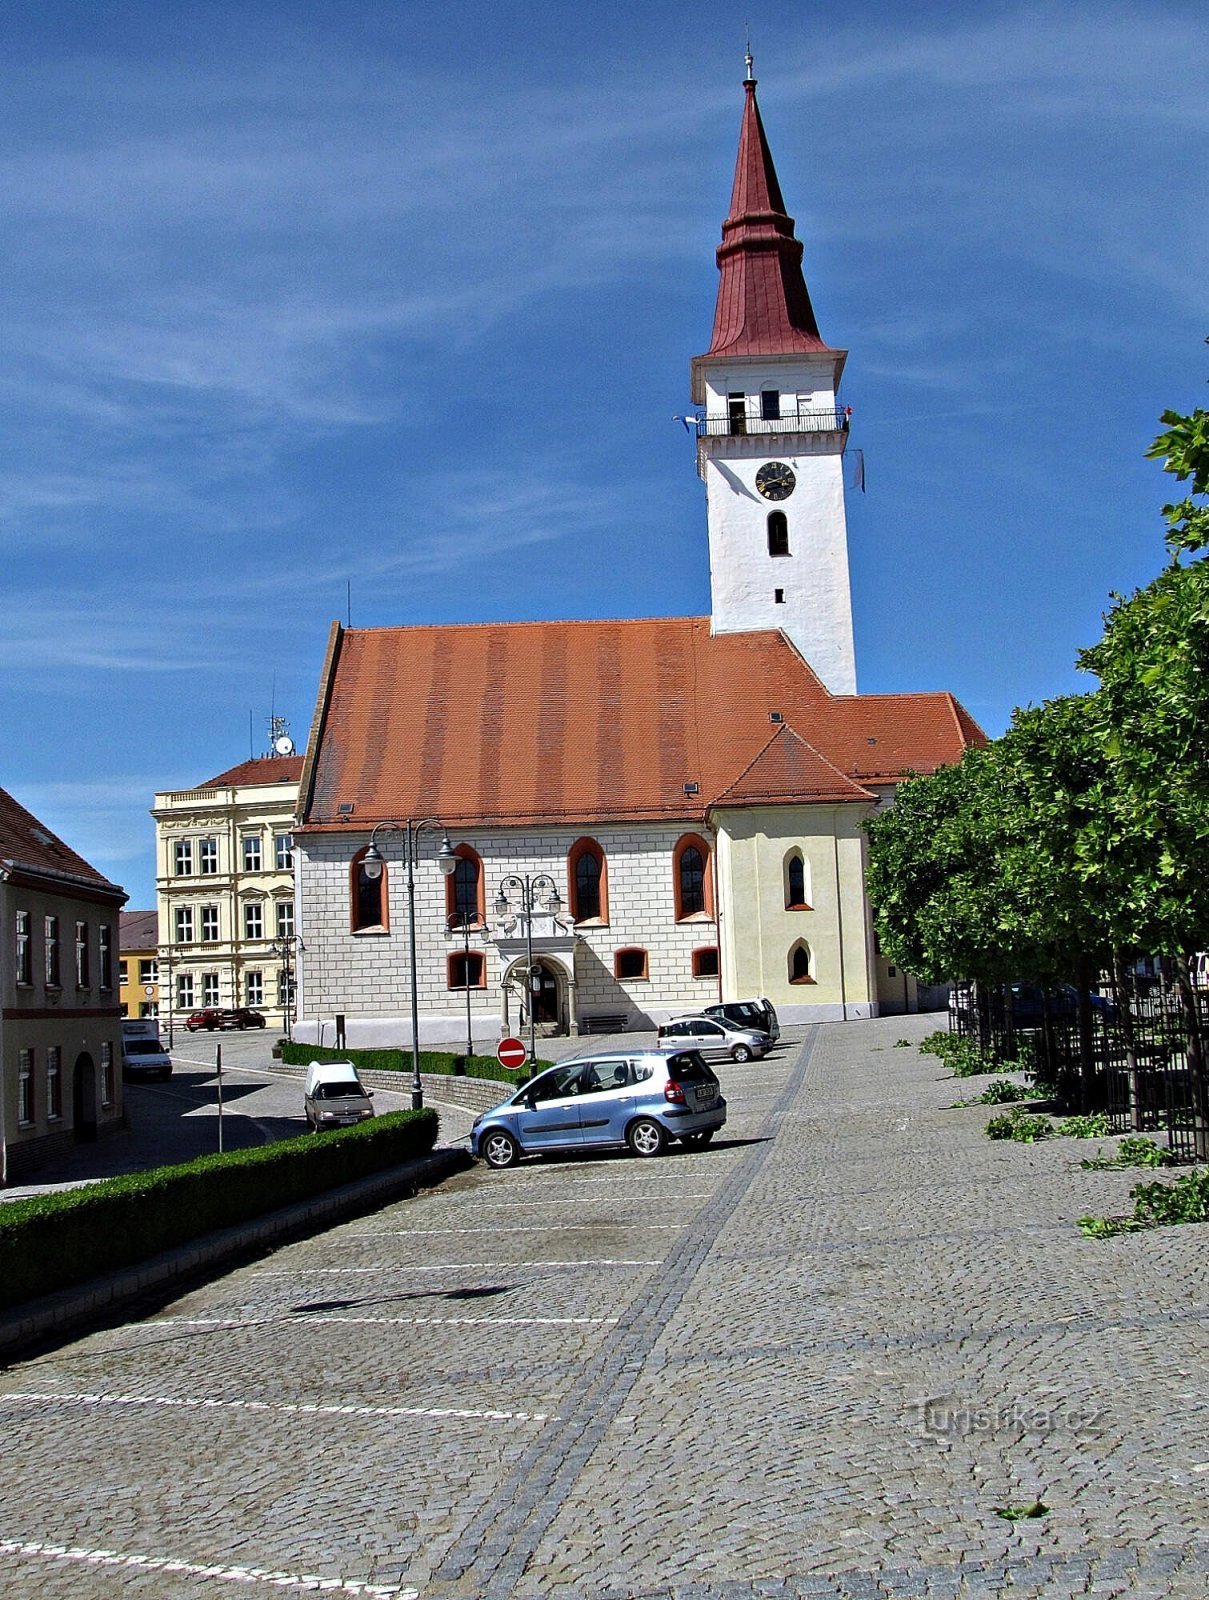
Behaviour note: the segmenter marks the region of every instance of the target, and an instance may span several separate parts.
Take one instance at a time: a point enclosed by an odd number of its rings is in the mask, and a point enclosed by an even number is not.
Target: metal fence
[[[1109,993],[1095,995],[1085,1057],[1073,991],[1029,992],[1023,1005],[1019,985],[992,988],[956,985],[950,1012],[950,1028],[976,1041],[989,1058],[1014,1063],[1033,1072],[1042,1092],[1051,1093],[1063,1110],[1103,1113],[1114,1133],[1143,1132],[1164,1134],[1173,1152],[1185,1161],[1209,1156],[1209,1130],[1204,1123],[1205,1089],[1189,1059],[1188,1030],[1177,989],[1158,982],[1148,992],[1119,996]],[[1209,1050],[1209,992],[1197,990],[1197,1023],[1202,1075]]]

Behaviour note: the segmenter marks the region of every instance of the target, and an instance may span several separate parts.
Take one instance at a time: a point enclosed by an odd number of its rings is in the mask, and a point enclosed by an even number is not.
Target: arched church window
[[[577,923],[590,922],[608,923],[606,859],[603,850],[595,840],[583,837],[573,845],[568,857],[568,887],[572,920]]]
[[[810,898],[809,869],[801,851],[795,849],[786,857],[785,872],[786,909],[810,909]]]
[[[712,889],[709,870],[710,852],[708,843],[697,834],[684,835],[675,846],[673,861],[675,908],[676,920],[681,921],[692,918],[712,916]]]
[[[789,955],[789,982],[796,984],[806,984],[815,982],[811,969],[811,951],[805,941],[799,940],[793,946]]]
[[[453,873],[445,879],[447,920],[451,926],[486,923],[482,862],[477,852],[468,844],[462,843],[455,847],[456,865]]]
[[[368,847],[363,847],[354,857],[350,865],[350,924],[352,932],[386,930],[389,926],[387,909],[388,903],[388,868],[384,862],[377,877],[366,871],[364,861]]]
[[[788,526],[786,514],[780,510],[770,512],[767,519],[768,552],[770,556],[778,557],[790,555]]]

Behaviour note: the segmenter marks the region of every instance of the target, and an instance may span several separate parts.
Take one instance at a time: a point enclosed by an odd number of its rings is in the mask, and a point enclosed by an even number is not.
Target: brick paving
[[[929,1018],[819,1027],[763,1064],[720,1068],[732,1107],[726,1138],[703,1152],[548,1161],[498,1175],[479,1168],[421,1196],[282,1249],[144,1315],[11,1367],[0,1377],[0,1592],[7,1597],[198,1597],[227,1591],[571,1600],[751,1600],[764,1595],[842,1600],[1015,1600],[1074,1595],[1203,1600],[1209,1593],[1208,1229],[1188,1226],[1099,1243],[1081,1238],[1074,1217],[1122,1209],[1135,1173],[1081,1171],[1086,1142],[1004,1145],[983,1137],[988,1108],[946,1109],[965,1089],[896,1038],[922,1038]],[[995,1513],[1039,1501],[1048,1513],[1010,1523]]]

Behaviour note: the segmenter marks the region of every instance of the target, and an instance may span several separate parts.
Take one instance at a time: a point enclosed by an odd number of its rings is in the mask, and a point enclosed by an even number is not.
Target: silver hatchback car
[[[697,1051],[636,1050],[572,1059],[541,1074],[502,1103],[476,1119],[470,1135],[472,1153],[496,1168],[510,1168],[522,1155],[613,1146],[628,1147],[637,1156],[658,1156],[673,1139],[690,1148],[705,1145],[726,1122],[726,1106],[716,1076]]]
[[[658,1032],[660,1045],[695,1049],[708,1059],[729,1059],[739,1063],[762,1058],[773,1043],[766,1032],[737,1025],[724,1017],[696,1015],[676,1018],[660,1026]]]

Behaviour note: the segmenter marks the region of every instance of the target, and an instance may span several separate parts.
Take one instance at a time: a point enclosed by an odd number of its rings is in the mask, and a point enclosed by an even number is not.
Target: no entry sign
[[[525,1064],[527,1057],[526,1047],[521,1039],[513,1036],[503,1038],[497,1047],[497,1058],[502,1066],[510,1070],[516,1070]]]

